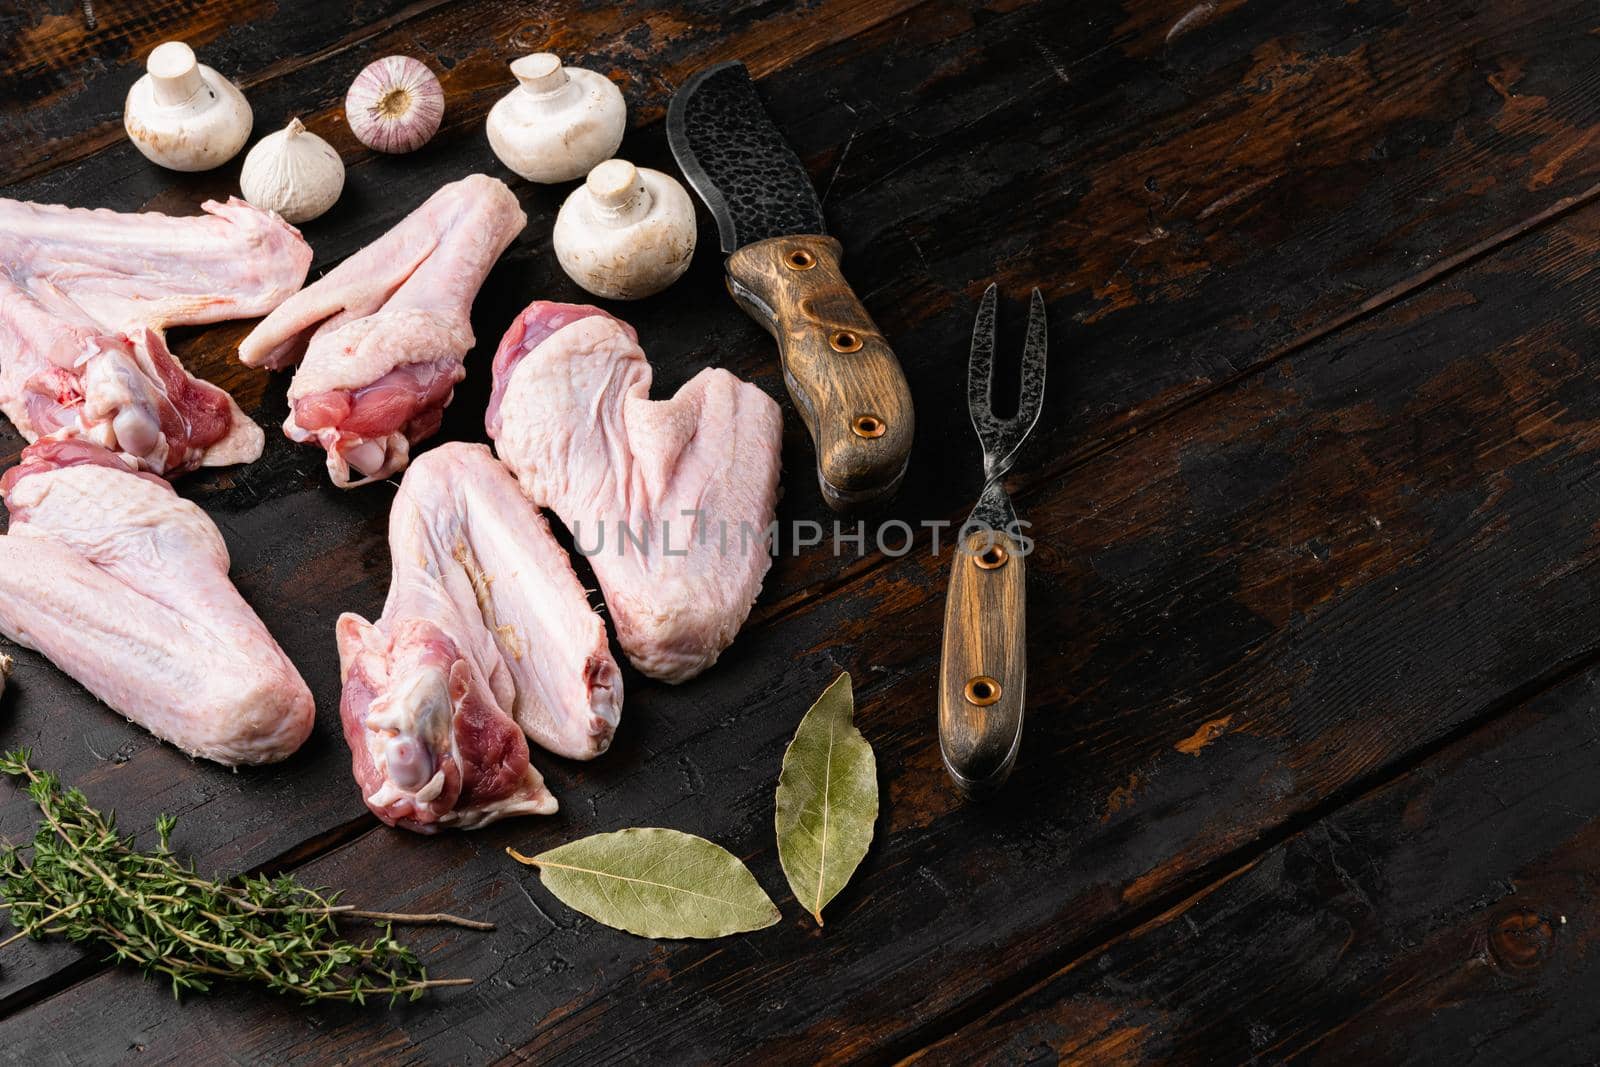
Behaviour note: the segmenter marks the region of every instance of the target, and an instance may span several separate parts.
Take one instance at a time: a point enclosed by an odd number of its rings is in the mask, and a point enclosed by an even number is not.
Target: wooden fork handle
[[[837,240],[818,234],[766,239],[737,250],[727,261],[729,288],[738,303],[777,338],[786,384],[816,448],[819,481],[829,506],[842,511],[869,506],[891,496],[904,477],[915,428],[911,396],[898,360],[840,271],[841,245]]]
[[[981,797],[1000,787],[1012,770],[1020,743],[1024,715],[1026,671],[1026,561],[1015,540],[1000,530],[969,533],[956,547],[946,607],[939,689],[939,730],[942,756],[953,781],[966,796]]]

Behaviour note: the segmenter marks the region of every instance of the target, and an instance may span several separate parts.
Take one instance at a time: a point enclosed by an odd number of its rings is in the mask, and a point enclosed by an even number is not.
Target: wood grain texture
[[[727,260],[730,291],[743,308],[777,339],[786,387],[812,439],[815,450],[818,483],[825,501],[837,510],[865,509],[888,501],[903,482],[915,434],[915,417],[910,391],[896,355],[842,274],[840,242],[828,236],[801,235],[767,239],[736,250]]]
[[[739,669],[710,672],[694,690],[643,689],[616,751],[599,764],[550,768],[557,792],[579,795],[559,817],[426,842],[375,830],[310,868],[310,877],[346,883],[358,899],[453,908],[501,924],[487,939],[438,941],[438,971],[480,978],[468,992],[393,1016],[314,1010],[254,996],[189,1004],[186,1026],[229,1027],[243,1056],[289,1061],[411,1040],[419,1057],[484,1059],[512,1053],[542,1062],[727,1059],[795,1062],[904,1053],[1081,956],[1126,922],[1164,909],[1256,857],[1267,834],[1360,792],[1418,750],[1495,716],[1597,651],[1591,453],[1600,446],[1600,395],[1570,339],[1589,327],[1555,310],[1600,306],[1588,259],[1600,245],[1600,211],[1571,216],[1376,317],[1191,407],[1068,476],[1020,494],[1018,504],[1052,534],[1033,556],[1030,734],[1014,777],[992,805],[962,805],[948,790],[929,720],[948,559],[906,557],[742,637]],[[509,843],[526,852],[618,825],[668,825],[718,839],[772,888],[783,885],[771,836],[771,783],[795,719],[841,668],[860,678],[858,723],[877,752],[885,786],[880,838],[820,932],[797,911],[760,937],[693,946],[653,944],[599,928],[562,910],[497,855]],[[157,1059],[178,1055],[191,1030],[163,1027],[164,993],[106,973],[0,1024],[0,1044],[96,1015],[107,1022],[91,1053],[135,1032]]]
[[[189,762],[108,713],[26,653],[0,707],[0,744],[25,744],[139,829],[163,809],[187,816],[178,840],[210,870],[297,864],[379,907],[446,907],[500,922],[489,938],[423,935],[440,972],[478,977],[473,989],[389,1014],[315,1010],[246,993],[173,1008],[168,994],[65,949],[11,945],[0,965],[0,1045],[26,1058],[50,1034],[81,1036],[85,1058],[185,1059],[200,1034],[225,1033],[241,1058],[278,1062],[397,1055],[462,1062],[881,1058],[914,1052],[1264,856],[1274,842],[1416,764],[1416,753],[1489,723],[1596,656],[1594,471],[1600,404],[1586,357],[1600,301],[1594,283],[1600,40],[1584,3],[1058,3],[499,5],[469,1],[444,8],[364,5],[322,47],[240,63],[262,130],[302,113],[350,162],[345,201],[305,229],[322,271],[379,234],[445,180],[497,167],[480,132],[513,55],[547,46],[618,78],[631,105],[628,158],[671,171],[658,120],[673,86],[702,63],[742,56],[762,80],[763,98],[812,171],[859,294],[902,360],[923,429],[908,480],[885,517],[959,521],[979,487],[960,364],[979,291],[1045,289],[1065,352],[1012,488],[1046,538],[1031,564],[1030,722],[1021,764],[994,806],[960,805],[945,782],[932,721],[948,557],[857,555],[783,546],[751,625],[714,671],[685,689],[628,678],[629,708],[614,752],[591,766],[538,757],[565,809],[560,817],[428,842],[373,827],[352,787],[335,717],[334,615],[382,605],[388,487],[341,495],[327,488],[315,457],[272,434],[262,462],[184,482],[224,529],[240,587],[309,678],[322,712],[312,743],[289,765],[235,775]],[[770,791],[793,723],[840,668],[859,679],[859,724],[878,752],[885,790],[881,838],[819,932],[784,899],[787,921],[759,936],[703,946],[654,945],[601,929],[564,911],[498,853],[651,822],[715,837],[779,890]],[[63,139],[8,195],[180,213],[234,187],[236,171],[175,178],[71,115],[115,115],[131,58],[94,84],[39,97],[29,112]],[[770,341],[726,297],[719,257],[704,254],[667,295],[614,309],[638,326],[664,392],[712,362],[783,394]],[[479,439],[491,342],[529,298],[579,299],[547,251],[559,190],[515,184],[532,224],[487,282],[473,313],[478,345],[439,439]],[[338,114],[345,86],[365,62],[397,50],[432,58],[449,94],[445,129],[423,152],[394,161],[358,150]],[[231,352],[248,323],[178,333],[177,352],[270,427],[284,416],[283,379],[237,367]],[[1118,1022],[1117,1004],[1055,1016],[1083,1056],[1132,1059],[1166,1039]],[[786,404],[784,520],[833,521],[807,475],[812,455],[797,413]],[[1396,998],[1395,1029],[1460,1026]],[[1478,1005],[1486,1018],[1511,1018],[1517,991],[1493,988]],[[0,831],[14,838],[30,821],[24,803],[5,795]],[[1539,922],[1512,918],[1507,945],[1542,942]],[[1427,929],[1414,905],[1389,928]],[[214,38],[256,48],[246,26]]]
[[[941,756],[956,788],[969,797],[982,798],[1000,787],[1012,770],[1023,736],[1026,707],[1027,653],[1027,560],[1017,541],[1004,531],[979,531],[967,535],[953,552],[945,607],[938,687],[938,725]]]
[[[1134,1062],[1193,1064],[1253,1061],[1323,1063],[1577,1063],[1592,1060],[1595,1048],[1593,999],[1600,990],[1600,965],[1593,950],[1600,928],[1590,884],[1600,842],[1600,780],[1593,772],[1600,674],[1591,668],[1421,761],[1396,780],[1298,831],[1266,853],[913,1058],[919,1064]]]
[[[0,184],[9,184],[49,172],[122,141],[122,104],[150,51],[164,40],[183,39],[198,51],[199,59],[246,90],[294,70],[308,57],[346,50],[448,0],[366,0],[358,5],[325,3],[304,5],[262,0],[25,0],[0,13],[0,69],[6,72],[7,92],[0,99],[0,130],[10,150],[0,166]]]

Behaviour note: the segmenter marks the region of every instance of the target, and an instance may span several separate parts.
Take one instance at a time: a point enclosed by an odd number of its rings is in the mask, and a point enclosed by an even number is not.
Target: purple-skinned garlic
[[[443,90],[437,78],[425,64],[411,57],[389,56],[367,65],[352,84],[345,101],[346,115],[351,131],[362,144],[377,151],[394,154],[410,152],[422,146],[436,133],[441,123],[445,104]]]

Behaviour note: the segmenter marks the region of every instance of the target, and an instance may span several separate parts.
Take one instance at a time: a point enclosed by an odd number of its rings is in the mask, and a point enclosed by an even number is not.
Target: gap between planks
[[[249,76],[232,79],[241,90],[248,90],[361,45],[387,31],[449,4],[453,0],[419,0],[399,12],[369,24],[325,47],[302,57],[287,57],[269,64]],[[120,127],[105,130],[101,135],[77,143],[76,149],[48,159],[43,164],[26,167],[9,176],[4,184],[11,186],[38,179],[94,156],[122,142],[127,137]]]
[[[1079,939],[988,987],[984,992],[950,1009],[875,1052],[873,1058],[907,1064],[1056,975],[1075,968],[1118,941],[1174,911],[1180,911],[1246,871],[1274,849],[1325,820],[1359,798],[1386,787],[1534,699],[1600,665],[1600,647],[1569,658],[1485,705],[1484,709],[1449,731],[1329,793],[1326,798],[1259,835],[1254,842],[1207,862],[1177,885],[1102,927],[1100,933]],[[1123,441],[1261,373],[1283,359],[1324,340],[1568,214],[1600,200],[1600,182],[1579,193],[1567,196],[1368,297],[1355,307],[1299,335],[1251,367],[1158,411],[1152,418],[1058,465],[1043,479],[1064,474],[1111,450]]]
[[[909,1061],[1060,971],[1236,875],[1267,852],[1370,791],[1380,788],[1539,694],[1600,663],[1600,650],[1570,660],[1489,704],[1486,709],[1440,737],[1330,793],[1327,798],[1257,837],[1256,843],[1218,857],[1173,888],[1104,927],[1103,932],[1074,941],[922,1025],[880,1050],[874,1058]],[[1253,365],[1159,410],[1149,418],[1029,477],[1016,479],[1018,500],[1025,500],[1043,487],[1117,447],[1120,443],[1268,370],[1273,365],[1410,296],[1575,210],[1600,200],[1600,183],[1596,183],[1480,240],[1387,287],[1322,324],[1301,333]],[[382,829],[377,819],[368,814],[314,836],[244,873],[292,872]],[[0,1018],[6,1018],[112,968],[110,963],[85,957],[0,1000]],[[771,626],[797,614],[806,603],[825,597],[889,564],[889,558],[880,556],[853,567],[811,589],[798,592],[749,623],[757,628]]]
[[[1438,737],[1346,783],[1316,803],[1259,835],[1255,841],[1207,862],[1172,887],[1103,926],[1100,933],[1075,940],[988,987],[984,992],[949,1010],[872,1053],[872,1058],[907,1066],[941,1045],[954,1046],[961,1030],[984,1019],[1064,973],[1079,968],[1120,941],[1185,910],[1256,865],[1272,851],[1337,814],[1348,805],[1388,787],[1508,715],[1600,665],[1600,647],[1570,658],[1486,704],[1482,710]]]
[[[1059,972],[1070,969],[1120,939],[1203,896],[1259,861],[1262,856],[1368,793],[1384,787],[1513,710],[1600,663],[1599,649],[1570,659],[1490,703],[1482,711],[1441,736],[1331,792],[1325,799],[1258,836],[1255,843],[1217,857],[1169,890],[1102,927],[1101,933],[1077,939],[1008,977],[875,1051],[872,1059],[908,1063]],[[1019,500],[1107,453],[1125,441],[1267,371],[1282,360],[1324,340],[1563,217],[1600,200],[1598,182],[1425,267],[1292,338],[1259,361],[1162,408],[1146,420],[1115,433],[1079,453],[1014,480]],[[252,875],[293,872],[383,829],[369,812],[312,837],[242,873]],[[111,963],[86,956],[0,1000],[0,1018],[7,1018],[113,968]],[[886,566],[891,559],[879,556],[795,595],[750,622],[764,628],[796,615],[805,604],[828,595]],[[309,57],[316,61],[352,48],[378,34],[444,5],[448,0],[424,0]],[[111,138],[85,152],[17,179],[28,180],[96,154],[116,142]],[[287,72],[300,62],[279,61],[248,81],[253,86]],[[885,20],[861,28],[863,33]]]

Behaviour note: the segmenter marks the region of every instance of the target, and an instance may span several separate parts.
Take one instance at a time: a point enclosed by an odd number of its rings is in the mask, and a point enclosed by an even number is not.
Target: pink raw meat
[[[476,827],[509,815],[553,812],[557,804],[530,763],[524,733],[552,752],[582,760],[604,753],[617,726],[622,700],[621,675],[608,650],[604,628],[542,516],[520,493],[514,479],[484,446],[450,442],[419,457],[403,480],[390,514],[391,584],[383,615],[375,624],[348,613],[336,625],[345,688],[341,709],[355,777],[372,811],[389,824],[430,832],[442,826]]]
[[[240,359],[248,365],[278,369],[301,364],[288,393],[293,410],[283,429],[292,440],[324,446],[334,484],[351,488],[404,470],[412,445],[436,433],[455,384],[465,375],[462,361],[474,342],[469,316],[472,302],[491,267],[527,222],[514,194],[497,178],[475,174],[445,186],[384,235],[277,308],[239,346]]]
[[[180,218],[151,213],[126,214],[0,199],[0,407],[28,440],[79,438],[131,456],[145,469],[171,475],[198,467],[248,462],[260,456],[264,436],[223,390],[189,375],[167,349],[162,331],[170,325],[206,323],[265,314],[300,287],[312,253],[297,231],[277,216],[238,201],[204,203],[205,216]]]
[[[41,652],[111,708],[191,754],[229,765],[277,761],[294,752],[307,739],[315,718],[312,697],[300,675],[228,578],[229,556],[217,528],[199,507],[179,497],[164,479],[134,470],[124,458],[83,440],[45,440],[26,449],[21,463],[0,478],[0,489],[10,510],[10,531],[0,539],[0,634]]]
[[[642,673],[670,682],[682,682],[710,666],[734,638],[747,617],[770,563],[769,548],[780,471],[781,417],[777,404],[761,390],[720,369],[703,369],[669,400],[649,400],[652,371],[630,326],[595,308],[539,301],[529,306],[509,328],[494,359],[495,383],[486,423],[501,456],[533,503],[553,509],[573,532],[575,541],[590,557],[626,655]]]

